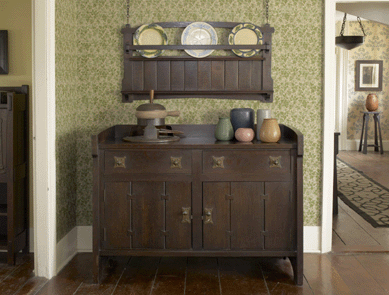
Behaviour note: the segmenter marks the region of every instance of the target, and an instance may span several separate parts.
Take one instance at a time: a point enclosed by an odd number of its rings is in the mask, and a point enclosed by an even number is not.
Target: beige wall
[[[9,52],[9,75],[0,75],[0,86],[19,86],[23,84],[32,86],[32,38],[31,15],[31,0],[0,0],[0,30],[8,30]]]

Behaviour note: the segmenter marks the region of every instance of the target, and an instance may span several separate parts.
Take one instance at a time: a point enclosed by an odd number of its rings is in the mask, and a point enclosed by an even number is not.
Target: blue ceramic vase
[[[230,111],[230,117],[234,132],[238,129],[241,128],[249,128],[254,129],[254,122],[255,114],[253,109],[249,108],[235,108]]]

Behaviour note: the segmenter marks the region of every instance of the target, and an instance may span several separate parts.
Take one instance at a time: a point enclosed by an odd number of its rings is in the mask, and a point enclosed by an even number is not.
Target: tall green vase
[[[231,123],[230,118],[226,117],[220,117],[218,122],[216,126],[215,132],[215,136],[217,140],[224,141],[228,141],[233,139],[234,138],[234,134],[233,127]]]

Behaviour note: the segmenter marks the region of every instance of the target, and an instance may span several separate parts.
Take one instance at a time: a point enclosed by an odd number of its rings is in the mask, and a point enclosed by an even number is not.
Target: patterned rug
[[[360,171],[359,171],[338,159],[337,161],[338,183],[338,195],[342,200],[345,203],[367,221],[374,227],[389,227],[389,189],[369,178]]]

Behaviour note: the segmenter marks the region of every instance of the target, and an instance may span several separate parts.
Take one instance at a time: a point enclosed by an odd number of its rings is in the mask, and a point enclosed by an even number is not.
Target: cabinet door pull
[[[213,165],[212,168],[225,168],[224,165],[224,158],[226,157],[222,156],[223,157],[218,157],[212,156],[213,161]]]
[[[212,216],[212,212],[213,208],[204,208],[204,213],[205,217],[204,224],[213,224]]]
[[[281,156],[275,157],[269,156],[269,167],[272,168],[282,168],[281,163]]]
[[[114,156],[114,168],[126,168],[125,161],[126,161],[126,157],[125,156],[123,157],[118,157]]]
[[[174,169],[174,168],[178,169],[182,169],[182,157],[171,157],[171,164],[170,168]]]
[[[189,207],[182,207],[182,223],[191,223],[191,208]]]

